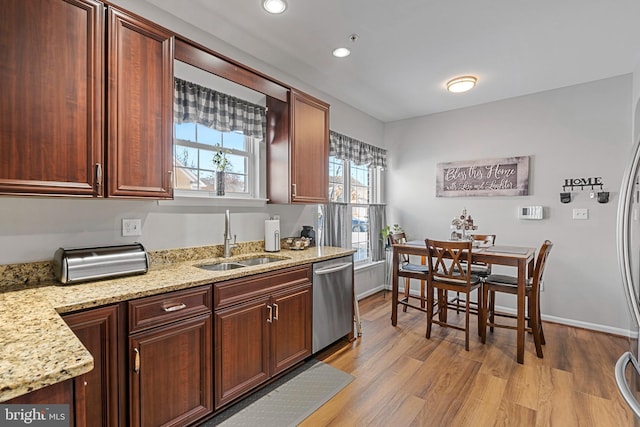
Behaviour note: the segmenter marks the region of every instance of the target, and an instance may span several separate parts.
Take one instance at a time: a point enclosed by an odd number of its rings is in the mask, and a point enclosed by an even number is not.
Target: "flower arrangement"
[[[474,223],[474,221],[470,214],[468,214],[466,208],[464,208],[460,216],[453,218],[451,224],[453,229],[455,227],[456,230],[461,230],[461,236],[464,240],[468,231],[472,231],[478,228]],[[454,231],[452,235],[457,233]]]
[[[229,170],[231,165],[229,163],[227,156],[230,152],[229,150],[224,148],[219,145],[221,144],[216,144],[217,150],[213,157],[213,163],[217,172],[225,172]]]
[[[390,245],[390,241],[389,239],[392,234],[394,234],[399,233],[404,231],[398,224],[394,224],[393,226],[386,225],[386,226],[382,228],[380,232],[381,236],[381,240],[385,241],[385,245]]]

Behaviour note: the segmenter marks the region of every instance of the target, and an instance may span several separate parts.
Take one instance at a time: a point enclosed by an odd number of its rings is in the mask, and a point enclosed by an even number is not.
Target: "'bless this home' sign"
[[[529,167],[529,156],[520,156],[504,158],[442,163],[437,164],[436,191],[436,197],[485,196],[517,196],[528,195]]]

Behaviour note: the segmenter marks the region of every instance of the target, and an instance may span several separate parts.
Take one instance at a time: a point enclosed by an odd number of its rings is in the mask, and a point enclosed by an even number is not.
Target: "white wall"
[[[389,222],[397,222],[405,228],[410,238],[448,238],[450,220],[466,207],[479,226],[478,233],[497,233],[497,243],[539,247],[544,239],[550,239],[555,245],[549,258],[541,301],[544,316],[587,327],[622,332],[628,329],[628,314],[616,258],[616,213],[619,188],[631,145],[632,75],[618,77],[449,112],[386,124],[385,143],[391,155],[388,179]],[[435,198],[435,172],[437,163],[519,155],[530,155],[530,195],[518,197],[479,197]],[[606,190],[611,193],[610,203],[600,204],[589,198],[589,191],[573,191],[574,200],[568,204],[560,203],[559,197],[565,178],[602,177]],[[517,206],[544,205],[546,218],[540,221],[518,220],[516,214]],[[589,208],[588,221],[572,220],[572,208]],[[500,304],[514,306],[510,301],[500,300]]]

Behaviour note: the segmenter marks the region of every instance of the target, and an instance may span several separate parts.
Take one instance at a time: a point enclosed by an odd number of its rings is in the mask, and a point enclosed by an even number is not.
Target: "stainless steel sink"
[[[240,268],[246,267],[246,265],[234,262],[221,262],[217,263],[201,265],[197,267],[207,270],[214,271],[225,271]]]
[[[238,260],[238,264],[239,263],[249,266],[265,264],[278,261],[281,261],[286,258],[281,258],[265,256],[259,256],[261,257],[250,258],[248,259]]]
[[[254,257],[245,259],[230,261],[224,261],[208,264],[198,265],[198,267],[204,269],[212,271],[225,271],[234,269],[259,265],[265,264],[273,262],[289,259],[284,257],[258,256]]]

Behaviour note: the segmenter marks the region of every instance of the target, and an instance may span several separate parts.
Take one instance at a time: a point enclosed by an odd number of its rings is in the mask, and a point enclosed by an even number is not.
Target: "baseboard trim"
[[[588,322],[542,314],[541,316],[543,321],[546,321],[584,329],[590,330],[626,337],[633,337],[634,333],[630,329],[619,328]],[[512,314],[515,314],[515,309],[508,307],[496,306],[497,310]],[[375,288],[377,293],[377,291],[381,289],[386,289],[391,291],[390,287],[386,287],[382,285]],[[411,290],[411,295],[420,295],[416,290]],[[375,292],[366,292],[366,296],[368,296]]]

